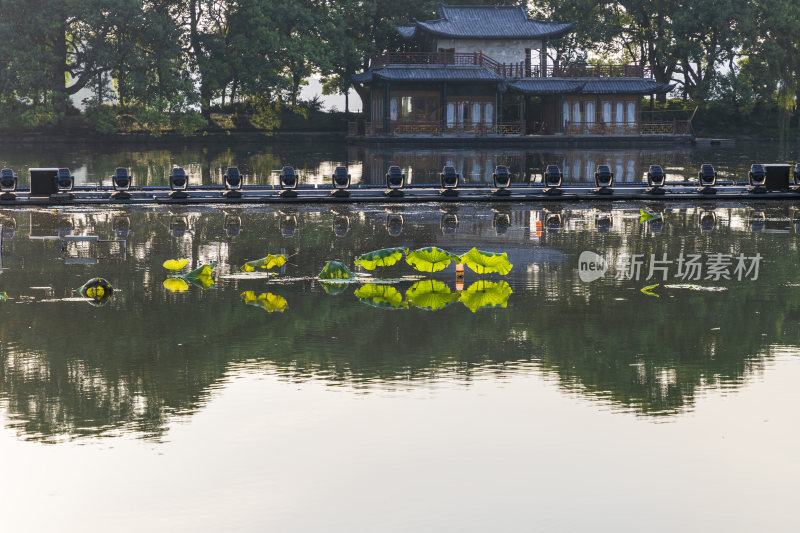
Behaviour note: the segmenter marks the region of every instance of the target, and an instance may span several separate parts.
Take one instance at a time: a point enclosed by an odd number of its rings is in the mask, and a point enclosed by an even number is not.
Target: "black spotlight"
[[[346,189],[350,186],[351,176],[348,172],[346,166],[337,166],[332,176],[332,182],[334,189],[333,196],[342,197],[348,197],[349,193]]]
[[[445,166],[440,174],[440,178],[442,187],[441,195],[454,196],[458,194],[456,190],[459,184],[460,178],[460,174],[456,172],[455,168],[452,166]]]
[[[230,199],[235,198],[241,198],[242,194],[240,190],[243,184],[243,176],[237,167],[228,167],[223,177],[226,191],[223,196]]]
[[[563,174],[560,168],[556,165],[548,165],[545,170],[543,177],[544,188],[542,193],[550,195],[557,195],[562,193],[560,189],[563,179]]]
[[[129,191],[132,183],[132,178],[127,168],[120,167],[115,169],[115,171],[112,177],[112,185],[115,192],[111,196],[112,199],[119,200],[127,200],[131,198]]]
[[[404,225],[404,220],[403,215],[399,214],[388,214],[385,223],[387,231],[389,235],[395,237],[401,235],[403,231]]]
[[[510,191],[507,191],[511,184],[511,176],[508,167],[504,165],[497,165],[492,176],[495,189],[492,193],[497,196],[506,196],[510,195]]]
[[[752,164],[748,175],[750,187],[750,192],[755,193],[766,193],[766,168],[761,164]]]
[[[404,194],[401,189],[405,186],[405,175],[399,166],[390,166],[386,175],[387,190],[385,194],[388,196],[397,197],[402,197]]]
[[[280,186],[283,190],[280,196],[285,198],[290,197],[296,197],[297,193],[293,190],[298,186],[299,178],[294,168],[290,166],[284,166],[281,171],[279,178]]]
[[[596,170],[594,177],[596,187],[595,192],[602,195],[612,194],[611,186],[613,185],[614,175],[609,166],[607,165],[599,165]]]
[[[188,198],[188,194],[186,191],[188,188],[188,176],[183,168],[179,167],[174,167],[170,173],[169,178],[169,183],[171,191],[170,197],[174,199],[183,199]]]
[[[751,212],[748,224],[752,232],[760,232],[764,230],[766,225],[766,216],[764,211],[755,211]]]
[[[704,194],[716,194],[714,187],[716,183],[717,173],[711,164],[706,163],[701,165],[701,169],[698,173],[699,188],[697,192]]]
[[[0,172],[0,190],[3,194],[0,197],[0,201],[12,201],[16,199],[16,195],[12,193],[17,189],[18,178],[12,169],[2,169]]]
[[[701,232],[709,232],[715,229],[717,219],[716,214],[713,210],[702,210],[699,215],[699,225]]]
[[[297,230],[298,223],[295,215],[282,215],[280,219],[279,226],[281,233],[284,238],[290,238],[294,236]]]
[[[225,215],[224,224],[226,232],[227,237],[230,238],[236,237],[240,235],[242,228],[242,221],[240,216]]]
[[[440,219],[440,229],[443,235],[447,235],[456,233],[458,228],[458,218],[457,214],[453,213],[443,213]]]
[[[663,195],[664,193],[663,187],[665,186],[666,180],[666,174],[661,166],[657,165],[650,165],[647,174],[648,189],[645,191],[650,194]]]

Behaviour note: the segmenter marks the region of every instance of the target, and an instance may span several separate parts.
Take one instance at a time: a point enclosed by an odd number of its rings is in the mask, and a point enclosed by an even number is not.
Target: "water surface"
[[[796,455],[800,328],[800,279],[797,208],[790,204],[533,203],[502,205],[166,209],[159,208],[0,210],[3,240],[0,270],[0,356],[0,454],[7,458],[0,507],[8,530],[135,531],[153,528],[174,531],[265,530],[314,531],[509,530],[792,531],[800,525],[792,507],[800,484]],[[461,254],[472,248],[506,253],[514,267],[509,275],[467,273],[461,285],[452,266],[433,274],[419,274],[403,262],[331,292],[314,279],[328,259],[350,263],[361,253],[385,247],[419,248],[433,245]],[[186,257],[193,265],[216,262],[214,287],[170,292],[162,262]],[[237,270],[246,261],[284,250],[291,260],[274,278],[243,276]],[[77,299],[73,291],[95,275],[109,279],[117,290],[102,307]],[[435,311],[409,305],[411,290],[427,284],[446,287],[447,305]],[[588,250],[606,259],[609,271],[591,282],[581,279],[579,256]],[[370,282],[400,295],[398,308],[356,296]],[[484,309],[465,294],[504,282],[509,290],[484,298]],[[248,290],[286,301],[273,310],[242,297]],[[699,275],[680,273],[678,262],[695,254],[703,268]],[[97,236],[101,242],[69,242],[67,236]],[[758,256],[758,270],[736,270],[739,256],[748,268]],[[716,257],[730,260],[728,267],[709,270]],[[642,223],[641,207],[662,217]],[[625,268],[641,257],[640,275]]]

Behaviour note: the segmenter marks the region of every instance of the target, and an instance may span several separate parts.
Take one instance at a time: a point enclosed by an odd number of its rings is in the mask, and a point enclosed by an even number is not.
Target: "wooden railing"
[[[631,64],[614,64],[596,65],[579,63],[549,66],[544,73],[539,65],[528,65],[524,62],[499,62],[481,52],[467,53],[439,52],[385,52],[371,58],[371,67],[380,67],[390,65],[452,65],[483,66],[504,77],[520,78],[533,77],[633,77],[641,78],[650,76],[649,70],[643,66]]]
[[[564,125],[564,133],[567,135],[685,135],[691,133],[691,121],[675,121],[657,121],[634,123],[614,123],[608,124],[600,122],[590,123],[572,123]]]

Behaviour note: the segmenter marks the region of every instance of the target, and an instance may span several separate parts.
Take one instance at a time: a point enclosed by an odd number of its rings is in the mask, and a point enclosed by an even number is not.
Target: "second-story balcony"
[[[509,63],[496,61],[481,52],[467,53],[441,52],[386,52],[372,57],[370,65],[373,68],[391,65],[448,65],[481,66],[489,69],[504,77],[512,78],[573,77],[612,77],[651,78],[649,70],[643,66],[632,64],[597,64],[575,63],[552,65],[543,70],[540,65],[523,62],[513,62]]]

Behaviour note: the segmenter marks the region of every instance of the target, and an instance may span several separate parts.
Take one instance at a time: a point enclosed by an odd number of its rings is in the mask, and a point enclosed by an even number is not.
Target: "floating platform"
[[[776,190],[755,189],[751,186],[740,184],[717,185],[703,190],[696,184],[670,184],[655,190],[643,183],[614,185],[600,190],[592,184],[576,184],[547,189],[541,184],[515,184],[505,189],[497,189],[489,185],[462,185],[455,189],[443,189],[430,185],[409,185],[391,195],[387,194],[387,187],[376,185],[354,185],[337,195],[331,186],[299,186],[290,193],[276,186],[246,186],[239,190],[240,197],[226,197],[227,190],[220,186],[206,186],[190,187],[177,196],[167,187],[142,187],[128,189],[129,198],[123,199],[114,196],[115,191],[110,187],[74,187],[70,192],[47,195],[32,194],[30,189],[16,189],[13,199],[6,197],[0,200],[0,207],[52,206],[57,205],[185,204],[313,204],[459,202],[507,202],[616,201],[645,200],[668,201],[696,201],[779,200],[800,201],[800,191],[794,189]]]

